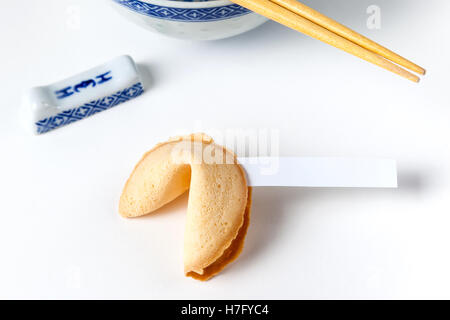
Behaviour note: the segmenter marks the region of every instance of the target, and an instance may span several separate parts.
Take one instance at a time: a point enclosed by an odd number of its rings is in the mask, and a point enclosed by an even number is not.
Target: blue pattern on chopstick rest
[[[38,134],[42,134],[65,125],[72,123],[113,107],[117,105],[130,100],[140,95],[145,91],[141,83],[137,83],[137,84],[111,95],[72,109],[64,111],[54,116],[36,122],[37,130]]]
[[[236,4],[224,6],[208,8],[177,8],[161,6],[151,4],[136,0],[113,0],[117,3],[141,14],[161,19],[168,20],[188,22],[199,22],[216,21],[241,16],[252,12],[251,11]]]

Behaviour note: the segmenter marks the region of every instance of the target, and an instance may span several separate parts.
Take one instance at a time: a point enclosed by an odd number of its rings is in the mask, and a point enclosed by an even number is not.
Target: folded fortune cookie
[[[129,218],[150,214],[189,190],[189,196],[184,239],[184,271],[186,275],[199,280],[208,280],[222,270],[228,264],[237,258],[242,250],[249,223],[251,202],[251,188],[248,187],[244,171],[238,163],[234,153],[214,143],[211,138],[203,134],[194,134],[189,136],[173,138],[167,142],[159,144],[145,155],[134,169],[124,188],[119,205],[119,211],[122,216]]]

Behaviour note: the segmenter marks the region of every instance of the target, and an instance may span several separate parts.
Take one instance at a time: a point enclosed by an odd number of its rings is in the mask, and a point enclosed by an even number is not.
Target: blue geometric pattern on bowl
[[[236,4],[233,4],[225,6],[206,8],[177,8],[155,5],[136,0],[113,0],[117,3],[141,14],[161,19],[167,20],[189,22],[200,22],[217,21],[240,16],[251,13],[251,11]]]
[[[38,134],[42,134],[57,128],[74,122],[111,108],[136,97],[142,94],[144,90],[141,82],[134,85],[115,94],[91,102],[79,107],[64,111],[54,116],[36,122],[37,130]]]
[[[170,0],[168,1],[181,2],[207,2],[212,0]]]

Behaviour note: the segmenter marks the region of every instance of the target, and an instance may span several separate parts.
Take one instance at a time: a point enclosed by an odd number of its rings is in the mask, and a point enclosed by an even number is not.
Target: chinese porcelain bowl
[[[113,0],[113,5],[123,16],[136,23],[150,30],[169,36],[181,39],[198,40],[213,40],[231,37],[246,32],[255,28],[267,21],[267,19],[249,10],[227,0],[213,0],[199,1],[177,0]]]

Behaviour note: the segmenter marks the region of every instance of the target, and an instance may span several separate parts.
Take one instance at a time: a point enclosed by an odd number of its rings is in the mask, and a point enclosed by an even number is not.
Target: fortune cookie
[[[125,185],[119,204],[119,212],[123,217],[132,218],[150,214],[178,197],[189,190],[189,195],[184,238],[184,275],[200,280],[207,280],[220,272],[228,264],[237,258],[242,251],[245,237],[249,224],[251,201],[251,189],[247,184],[245,173],[238,163],[234,153],[219,145],[215,144],[211,138],[203,134],[194,134],[189,136],[173,138],[167,142],[159,144],[145,155],[137,165]]]

